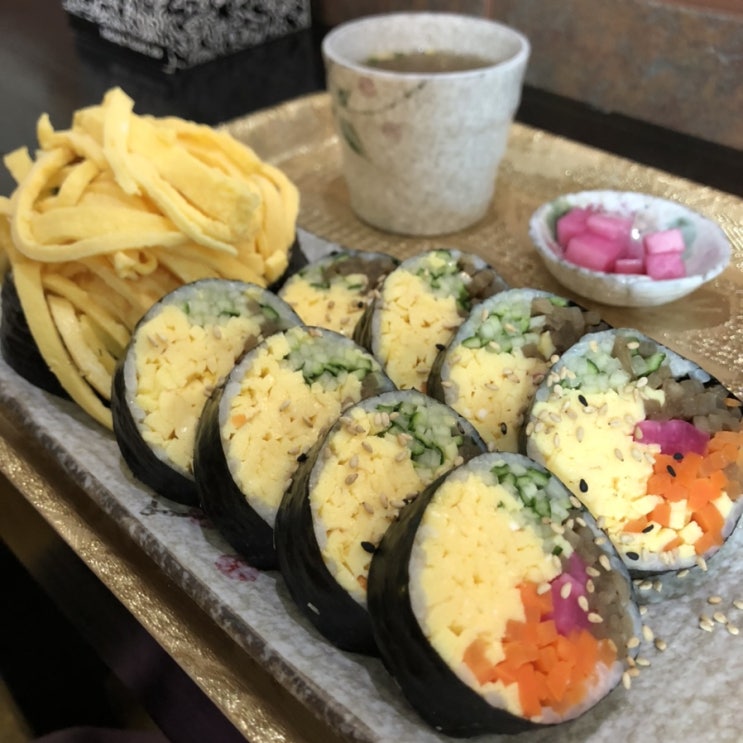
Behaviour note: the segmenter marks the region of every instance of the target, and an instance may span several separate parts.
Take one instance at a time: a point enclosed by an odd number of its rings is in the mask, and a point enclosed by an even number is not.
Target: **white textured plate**
[[[609,191],[585,191],[563,195],[539,207],[532,216],[529,225],[529,234],[547,269],[560,283],[581,296],[609,305],[636,307],[660,305],[679,299],[720,274],[730,261],[731,249],[725,233],[715,222],[676,202],[637,192]],[[684,232],[687,245],[684,259],[688,276],[678,279],[655,280],[645,275],[608,273],[590,270],[573,264],[562,257],[563,250],[555,239],[555,224],[558,217],[571,207],[594,207],[602,211],[633,217],[637,228],[642,232],[667,229],[679,225]]]

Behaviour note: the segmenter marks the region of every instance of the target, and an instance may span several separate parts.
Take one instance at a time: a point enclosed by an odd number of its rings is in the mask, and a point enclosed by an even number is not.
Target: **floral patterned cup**
[[[362,220],[382,230],[409,235],[434,235],[450,233],[471,226],[485,214],[493,197],[498,166],[506,147],[509,129],[521,96],[522,82],[530,51],[529,41],[517,31],[487,19],[447,13],[397,13],[364,17],[338,26],[324,38],[323,53],[336,126],[342,147],[343,169],[353,210]],[[457,72],[395,72],[370,66],[369,59],[421,51],[473,55],[482,59],[485,66]]]

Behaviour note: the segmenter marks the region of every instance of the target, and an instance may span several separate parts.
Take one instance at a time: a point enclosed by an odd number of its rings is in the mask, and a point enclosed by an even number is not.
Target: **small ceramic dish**
[[[679,203],[642,193],[607,191],[587,191],[563,195],[539,207],[530,218],[529,234],[547,269],[559,282],[579,295],[605,304],[629,307],[655,306],[673,301],[687,295],[722,272],[730,261],[731,251],[729,242],[724,232],[716,223]],[[600,211],[633,218],[633,229],[641,234],[680,227],[687,247],[682,254],[687,276],[671,279],[654,279],[644,274],[626,274],[602,272],[588,269],[566,260],[555,235],[556,221],[572,207],[594,208]]]

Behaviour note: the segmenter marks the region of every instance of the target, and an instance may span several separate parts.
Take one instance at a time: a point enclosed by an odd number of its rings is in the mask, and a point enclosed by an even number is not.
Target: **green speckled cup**
[[[384,231],[419,236],[452,233],[472,225],[484,216],[493,198],[498,167],[506,147],[510,126],[521,96],[522,83],[530,52],[529,42],[521,33],[496,22],[471,16],[445,13],[397,13],[369,16],[338,26],[324,38],[323,52],[336,126],[342,149],[343,171],[354,212],[364,221]],[[368,65],[371,58],[425,51],[472,55],[482,58],[484,66],[457,72],[407,72],[389,71]]]

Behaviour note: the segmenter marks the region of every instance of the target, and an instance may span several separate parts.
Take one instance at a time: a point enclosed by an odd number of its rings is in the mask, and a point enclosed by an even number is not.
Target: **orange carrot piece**
[[[671,510],[670,503],[663,501],[656,505],[650,515],[650,519],[656,522],[662,526],[669,526],[671,514]]]
[[[540,696],[542,696],[542,684],[539,677],[543,678],[542,675],[537,673],[531,664],[526,664],[518,669],[517,674],[517,680],[519,691],[519,700],[522,708],[522,712],[525,717],[535,717],[541,713],[541,709]]]
[[[704,532],[716,533],[720,533],[724,523],[723,516],[713,503],[708,503],[706,506],[692,515],[693,521],[694,519]]]
[[[554,620],[547,620],[540,622],[537,626],[537,639],[536,643],[539,648],[550,646],[554,643],[558,635],[557,629]]]
[[[539,651],[539,657],[535,662],[535,668],[541,672],[546,674],[559,662],[557,652],[553,643],[540,648]]]
[[[566,691],[571,681],[571,667],[565,662],[557,662],[551,666],[546,674],[546,683],[552,705],[560,702],[564,697]]]
[[[463,660],[473,673],[480,684],[484,684],[491,680],[493,675],[493,665],[488,659],[486,655],[486,650],[488,646],[488,641],[481,637],[478,637],[469,644],[464,653]]]
[[[647,516],[642,516],[635,519],[629,521],[625,523],[623,527],[623,531],[631,533],[640,533],[648,526],[649,522]]]
[[[698,478],[693,484],[690,490],[688,500],[688,505],[691,512],[695,512],[701,509],[709,502],[719,496],[721,490],[711,478]]]
[[[723,541],[720,533],[706,532],[694,543],[694,547],[696,555],[702,555],[704,554],[714,547],[720,545]]]
[[[662,547],[662,551],[670,551],[678,547],[683,544],[683,540],[679,535],[669,541]]]
[[[551,595],[551,591],[547,591],[542,594],[538,593],[538,584],[531,582],[525,582],[519,586],[522,603],[525,613],[527,622],[538,622],[542,617],[551,613],[553,609]]]
[[[537,647],[531,643],[519,641],[509,641],[504,643],[504,651],[507,663],[514,668],[520,668],[522,665],[536,661],[539,657],[539,652]]]

